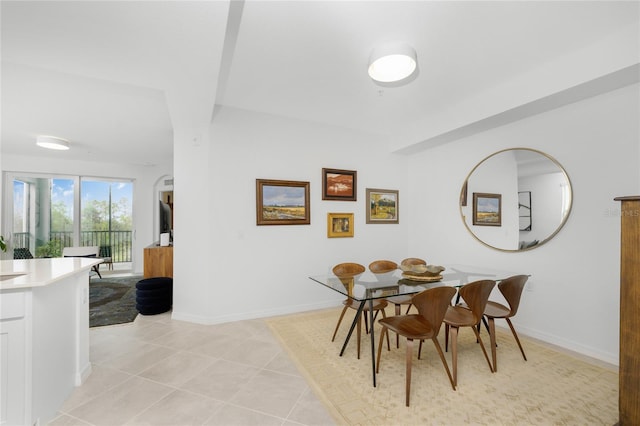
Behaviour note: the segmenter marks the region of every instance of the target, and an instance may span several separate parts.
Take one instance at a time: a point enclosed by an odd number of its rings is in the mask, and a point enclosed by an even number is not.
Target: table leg
[[[345,340],[342,348],[340,352],[340,356],[342,356],[345,350],[355,327],[357,323],[357,321],[361,314],[363,310],[364,306],[366,300],[362,300],[359,305],[358,309],[351,326],[349,330],[348,334]]]
[[[369,304],[370,322],[369,329],[370,327],[371,349],[372,370],[373,382],[373,386],[376,387],[376,380],[375,357],[375,350],[374,327],[374,322],[373,303],[373,299],[369,297]]]

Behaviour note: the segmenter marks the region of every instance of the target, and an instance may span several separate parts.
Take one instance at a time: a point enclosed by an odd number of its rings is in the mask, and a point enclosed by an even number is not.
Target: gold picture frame
[[[289,225],[310,224],[310,201],[309,182],[301,181],[278,180],[256,179],[256,205],[257,225]]]
[[[354,237],[354,213],[327,213],[327,234],[328,238],[335,238]]]

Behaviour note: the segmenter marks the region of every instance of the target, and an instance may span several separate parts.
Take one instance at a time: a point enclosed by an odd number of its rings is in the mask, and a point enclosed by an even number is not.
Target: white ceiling
[[[469,99],[490,103],[491,90],[569,56],[639,23],[639,2],[581,1],[558,2],[356,1],[209,1],[1,1],[2,110],[1,153],[138,164],[157,164],[171,162],[174,126],[211,120],[215,104],[333,125],[381,135],[401,135],[410,143],[423,140],[426,124],[438,122],[445,112],[452,115]],[[417,50],[420,73],[417,79],[404,87],[386,88],[374,84],[366,74],[368,56],[374,46],[387,41],[405,41]],[[70,139],[72,150],[65,152],[46,152],[34,145],[37,133]]]

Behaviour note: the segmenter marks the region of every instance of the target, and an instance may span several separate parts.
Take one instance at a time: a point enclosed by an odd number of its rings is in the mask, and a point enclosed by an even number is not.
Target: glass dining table
[[[374,320],[373,300],[395,296],[415,294],[427,289],[439,286],[452,286],[458,288],[468,283],[485,279],[493,280],[497,282],[514,275],[520,275],[518,273],[473,266],[452,264],[453,265],[445,265],[445,270],[440,274],[442,278],[437,280],[424,277],[409,277],[399,269],[381,274],[374,274],[368,270],[352,278],[340,278],[330,272],[325,274],[309,276],[311,280],[335,291],[359,303],[358,308],[341,349],[339,356],[343,355],[360,316],[365,306],[365,303],[369,303],[369,316],[373,386],[376,387]],[[459,294],[458,294],[454,303],[459,302]]]

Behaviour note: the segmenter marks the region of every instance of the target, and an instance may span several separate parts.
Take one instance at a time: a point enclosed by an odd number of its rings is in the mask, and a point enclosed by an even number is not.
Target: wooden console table
[[[144,278],[161,277],[173,277],[173,246],[164,246],[152,245],[144,248]]]

